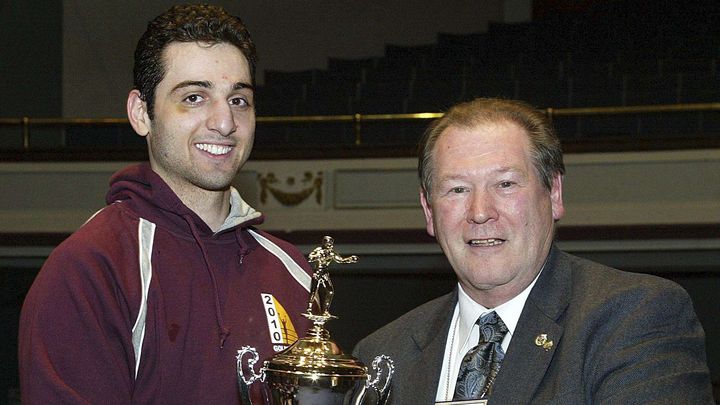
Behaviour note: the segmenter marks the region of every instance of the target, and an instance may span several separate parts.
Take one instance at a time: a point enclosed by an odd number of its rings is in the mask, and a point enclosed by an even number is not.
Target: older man
[[[495,99],[479,99],[453,107],[427,130],[421,150],[419,173],[422,185],[420,195],[429,235],[435,236],[458,277],[458,286],[453,292],[418,307],[361,341],[354,352],[366,362],[382,352],[395,359],[396,370],[391,401],[392,405],[458,401],[505,404],[686,403],[712,403],[711,385],[705,357],[704,334],[687,293],[679,286],[662,278],[619,271],[564,253],[554,246],[554,223],[563,216],[562,183],[564,168],[560,144],[550,123],[542,113],[521,102]]]

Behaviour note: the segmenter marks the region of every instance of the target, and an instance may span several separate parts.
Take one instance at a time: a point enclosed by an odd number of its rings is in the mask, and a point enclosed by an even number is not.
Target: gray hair
[[[425,132],[419,147],[418,173],[423,191],[427,198],[432,186],[434,170],[435,145],[442,134],[450,127],[456,127],[470,129],[483,125],[505,122],[515,123],[525,130],[531,145],[531,155],[536,172],[541,182],[547,190],[551,190],[554,176],[558,174],[564,174],[565,170],[560,142],[549,118],[541,111],[522,101],[491,98],[478,98],[471,101],[461,103],[452,107],[440,118],[432,122]]]

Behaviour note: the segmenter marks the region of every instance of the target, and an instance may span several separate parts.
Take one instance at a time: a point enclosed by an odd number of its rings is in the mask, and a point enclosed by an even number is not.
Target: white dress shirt
[[[484,307],[473,300],[465,293],[462,287],[458,283],[458,302],[455,308],[446,343],[445,353],[436,397],[436,401],[448,401],[452,400],[461,361],[467,352],[478,344],[479,338],[479,327],[476,323],[479,317],[494,310],[508,328],[508,332],[500,345],[506,352],[518,321],[528,296],[542,270],[541,270],[531,284],[519,294],[510,300],[493,309]]]

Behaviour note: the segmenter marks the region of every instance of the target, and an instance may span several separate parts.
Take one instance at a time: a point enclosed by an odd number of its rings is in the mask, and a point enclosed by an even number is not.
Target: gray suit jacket
[[[675,283],[657,277],[619,271],[562,252],[553,247],[546,264],[524,307],[495,384],[490,404],[641,404],[652,403],[713,404],[704,343],[704,334],[687,293]],[[389,404],[395,405],[434,404],[452,314],[457,301],[457,290],[416,308],[362,340],[353,353],[368,365],[377,354],[388,354],[395,361],[395,372]],[[554,344],[546,350],[536,344],[536,337],[544,333]]]

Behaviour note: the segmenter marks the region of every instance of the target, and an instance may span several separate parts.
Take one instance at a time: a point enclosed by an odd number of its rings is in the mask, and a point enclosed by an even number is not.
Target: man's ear
[[[554,221],[557,221],[563,217],[565,211],[563,202],[562,193],[562,175],[558,173],[553,177],[553,181],[552,186],[550,193],[552,212]]]
[[[434,226],[433,219],[433,213],[431,204],[429,200],[428,192],[421,187],[419,191],[420,200],[423,210],[425,216],[426,224],[426,229],[427,233],[431,236],[435,236]]]
[[[147,110],[147,103],[141,99],[140,91],[135,89],[129,92],[127,103],[127,113],[129,121],[135,132],[141,136],[145,136],[149,134],[151,126],[150,125],[150,119]]]

